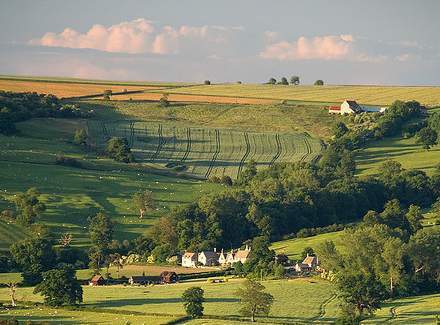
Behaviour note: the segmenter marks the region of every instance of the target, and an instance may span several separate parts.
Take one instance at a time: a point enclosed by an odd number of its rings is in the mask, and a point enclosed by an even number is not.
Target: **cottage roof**
[[[196,254],[197,253],[190,252],[186,252],[185,254],[184,252],[183,258],[188,259],[195,259],[197,257]]]
[[[248,258],[250,254],[250,250],[238,250],[235,255],[235,258],[238,259],[243,259]]]
[[[346,100],[346,101],[349,105],[352,110],[356,112],[358,112],[362,111],[362,109],[359,105],[355,100]]]
[[[317,260],[316,256],[308,256],[303,260],[303,264],[312,265],[314,263],[316,263],[316,258]]]
[[[132,281],[137,282],[141,282],[148,281],[149,278],[145,276],[131,276],[130,279],[131,277]]]
[[[204,254],[207,259],[217,259],[219,256],[219,254],[213,251],[203,251],[199,254]]]
[[[341,107],[339,106],[330,106],[329,109],[330,110],[340,111],[341,109]]]
[[[91,282],[96,282],[101,280],[105,280],[104,279],[101,275],[96,275],[92,277]]]

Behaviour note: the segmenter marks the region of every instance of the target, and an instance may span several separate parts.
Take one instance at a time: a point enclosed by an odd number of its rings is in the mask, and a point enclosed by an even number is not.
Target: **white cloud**
[[[151,21],[142,18],[127,22],[124,22],[107,27],[100,25],[94,25],[86,33],[80,33],[70,28],[66,28],[63,32],[59,33],[48,32],[40,38],[31,40],[29,44],[52,47],[83,48],[94,49],[108,52],[112,52],[136,54],[143,53],[166,54],[176,54],[190,48],[194,50],[194,46],[208,47],[217,44],[226,44],[233,33],[241,30],[241,27],[206,26],[196,27],[183,25],[177,28],[170,26],[166,26],[159,28]]]
[[[412,57],[412,55],[407,53],[406,53],[396,56],[396,60],[400,62],[405,62],[411,59]]]
[[[262,58],[269,59],[277,59],[282,61],[287,60],[304,60],[313,59],[336,60],[346,58],[351,52],[353,37],[352,35],[340,35],[338,36],[330,35],[326,36],[309,38],[302,36],[293,42],[282,41],[268,45],[260,55]]]

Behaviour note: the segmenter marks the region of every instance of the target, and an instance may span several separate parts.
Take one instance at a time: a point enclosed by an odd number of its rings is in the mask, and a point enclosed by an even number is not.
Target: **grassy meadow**
[[[18,124],[21,131],[20,136],[0,137],[0,209],[12,206],[11,201],[15,193],[23,191],[31,187],[37,187],[40,191],[47,210],[42,214],[41,222],[49,226],[50,230],[56,233],[72,232],[74,245],[84,245],[88,243],[86,227],[88,216],[99,210],[104,210],[118,223],[115,235],[117,239],[131,239],[145,232],[153,224],[158,216],[162,215],[177,205],[190,202],[207,192],[221,188],[219,185],[178,177],[174,174],[160,174],[160,170],[156,170],[147,166],[139,167],[116,163],[108,159],[101,158],[92,153],[84,153],[82,149],[71,143],[74,130],[82,126],[82,120],[35,119]],[[140,220],[131,203],[132,194],[142,188],[151,189],[157,204],[157,209]],[[19,226],[2,221],[0,225],[0,249],[6,249],[14,241],[26,236],[26,231]],[[55,165],[55,158],[58,153],[77,158],[85,168],[77,168]]]
[[[433,146],[430,150],[426,150],[419,144],[417,144],[415,138],[409,138],[393,137],[370,143],[367,148],[359,150],[355,155],[355,158],[357,166],[357,173],[360,175],[373,175],[378,173],[381,165],[385,161],[391,159],[400,162],[405,169],[419,169],[431,174],[435,171],[435,167],[440,163],[440,145]]]
[[[142,313],[176,317],[185,315],[181,298],[183,291],[188,288],[195,285],[200,286],[205,292],[205,315],[226,318],[230,317],[236,319],[240,317],[238,312],[240,305],[235,293],[241,284],[243,280],[239,279],[231,279],[225,283],[208,283],[204,280],[193,282],[186,282],[170,285],[161,285],[142,287],[135,287],[118,285],[101,287],[83,287],[84,293],[84,307],[94,309],[98,318],[100,310],[118,312],[122,315],[130,313],[142,315]],[[274,296],[275,302],[268,317],[263,318],[264,322],[291,323],[305,323],[313,321],[333,321],[337,314],[337,302],[332,283],[318,279],[308,279],[300,278],[289,280],[270,280],[262,282],[268,292]],[[42,302],[41,297],[32,293],[33,288],[19,288],[17,292],[18,299],[23,301]],[[27,311],[27,319],[32,319],[34,311],[38,317],[41,314],[37,307]],[[4,287],[0,292],[0,301],[8,300],[8,290]],[[58,308],[57,317],[63,316],[64,310]],[[24,316],[21,310],[15,310],[7,314],[15,313]],[[99,318],[90,320],[99,322]]]
[[[98,120],[133,120],[168,123],[177,127],[195,127],[229,129],[252,132],[268,132],[291,133],[306,132],[315,137],[322,138],[328,138],[331,134],[331,128],[335,122],[342,120],[347,122],[345,117],[328,114],[328,110],[323,107],[308,105],[247,105],[225,104],[181,103],[173,103],[168,107],[161,107],[157,103],[145,102],[87,100],[79,102],[83,106],[95,110]]]
[[[220,129],[189,127],[185,128],[175,126],[171,123],[160,123],[119,121],[107,123],[101,121],[88,123],[88,135],[100,150],[105,150],[107,138],[116,136],[127,138],[137,163],[155,163],[164,167],[170,164],[175,164],[181,167],[187,173],[206,178],[227,175],[236,179],[244,168],[246,162],[252,160],[256,162],[258,168],[266,168],[275,163],[299,161],[309,161],[317,158],[323,148],[320,141],[303,133],[290,134],[282,133],[264,133],[246,132],[227,129]]]
[[[266,99],[281,100],[304,101],[323,103],[339,103],[346,99],[353,99],[363,104],[380,105],[388,105],[397,99],[406,101],[411,100],[416,100],[425,105],[434,106],[440,104],[440,87],[382,86],[340,85],[312,86],[295,86],[252,84],[220,84],[218,85],[203,85],[174,89],[169,89],[167,93],[174,94],[208,95]]]

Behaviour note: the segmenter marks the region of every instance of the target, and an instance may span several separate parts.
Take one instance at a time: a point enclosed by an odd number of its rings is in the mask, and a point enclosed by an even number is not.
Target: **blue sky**
[[[261,1],[257,0],[211,1],[180,0],[142,1],[105,1],[16,0],[0,2],[0,74],[67,76],[85,78],[132,80],[170,80],[201,81],[209,79],[215,82],[235,81],[262,82],[272,77],[299,75],[304,83],[311,83],[318,78],[332,84],[395,84],[438,85],[440,81],[440,21],[437,16],[440,11],[440,0],[371,0],[367,1],[347,0]]]

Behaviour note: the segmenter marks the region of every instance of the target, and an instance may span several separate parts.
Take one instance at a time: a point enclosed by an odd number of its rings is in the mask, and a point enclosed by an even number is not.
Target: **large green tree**
[[[190,287],[184,291],[182,297],[187,315],[191,316],[193,318],[199,317],[203,315],[204,290],[199,287]]]
[[[123,138],[115,137],[113,137],[107,141],[107,152],[109,157],[114,159],[114,160],[122,162],[129,163],[134,161],[134,158],[131,152],[127,139]]]
[[[429,150],[430,148],[438,143],[438,136],[437,132],[429,127],[426,127],[422,129],[417,133],[417,143],[418,143],[422,144],[425,149]]]
[[[71,268],[65,267],[66,268],[50,270],[43,273],[43,281],[36,286],[33,293],[40,293],[44,296],[44,300],[46,304],[51,306],[74,305],[81,303],[83,300],[83,290],[75,275],[75,271]]]
[[[155,202],[153,198],[153,194],[151,191],[147,190],[140,190],[133,195],[133,202],[136,208],[139,211],[141,220],[143,218],[145,213],[150,211],[154,209],[155,207]]]
[[[264,292],[265,288],[262,284],[256,281],[246,279],[241,288],[239,288],[236,294],[240,299],[241,308],[239,311],[242,315],[250,317],[252,322],[254,322],[256,316],[267,316],[269,313],[274,300],[273,296],[270,293]]]
[[[99,212],[94,216],[89,219],[89,228],[90,238],[93,245],[102,249],[107,249],[112,241],[113,235],[113,223],[109,217],[103,212]]]
[[[35,222],[40,215],[46,208],[44,204],[40,200],[40,194],[36,188],[29,188],[26,192],[17,194],[14,200],[18,214],[17,218],[20,223],[24,225],[29,225]]]
[[[33,238],[20,241],[12,245],[10,250],[15,263],[20,266],[24,282],[29,285],[33,285],[42,281],[42,273],[52,268],[55,264],[56,255],[53,249],[52,244],[49,240],[41,238]]]

